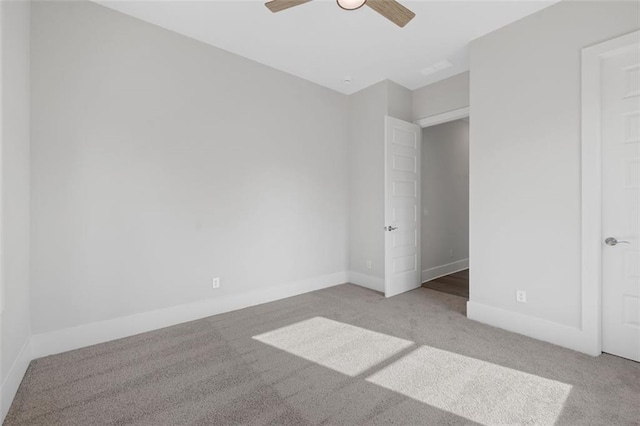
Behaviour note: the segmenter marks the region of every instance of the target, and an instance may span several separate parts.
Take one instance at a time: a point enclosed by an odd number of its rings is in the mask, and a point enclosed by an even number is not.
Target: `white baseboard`
[[[348,272],[349,281],[350,283],[367,288],[384,293],[384,279],[353,271]]]
[[[473,320],[509,331],[517,333],[563,347],[594,356],[598,356],[601,352],[597,348],[597,344],[589,335],[579,328],[570,326],[514,312],[475,302],[469,301],[467,305],[467,317]]]
[[[29,365],[32,359],[31,345],[32,341],[30,337],[24,344],[0,388],[0,424],[3,423],[19,387],[23,379]]]
[[[241,294],[200,301],[133,315],[40,334],[32,335],[32,357],[36,358],[59,353],[138,334],[214,315],[274,301],[341,284],[348,282],[348,272],[340,272]]]
[[[469,258],[443,265],[423,270],[421,276],[423,283],[448,275],[464,270],[469,268]]]

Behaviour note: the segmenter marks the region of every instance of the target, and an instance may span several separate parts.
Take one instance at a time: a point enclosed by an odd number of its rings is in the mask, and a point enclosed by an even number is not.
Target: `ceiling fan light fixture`
[[[345,10],[354,10],[366,5],[393,23],[402,28],[415,17],[415,13],[405,7],[396,0],[336,0],[339,7]],[[310,2],[311,0],[270,0],[264,4],[272,13],[280,12],[284,10]]]
[[[355,10],[363,6],[366,2],[366,0],[337,0],[337,2],[338,6],[345,10]]]

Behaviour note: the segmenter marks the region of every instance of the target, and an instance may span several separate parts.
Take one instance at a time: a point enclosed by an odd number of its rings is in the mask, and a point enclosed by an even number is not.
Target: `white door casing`
[[[390,297],[420,287],[421,283],[420,226],[420,174],[421,128],[417,125],[390,117],[385,117],[385,283],[385,296]]]
[[[619,241],[612,240],[602,245],[602,351],[640,362],[640,124],[640,44],[636,38],[636,42],[602,56],[601,62],[602,204],[602,239],[613,238]]]

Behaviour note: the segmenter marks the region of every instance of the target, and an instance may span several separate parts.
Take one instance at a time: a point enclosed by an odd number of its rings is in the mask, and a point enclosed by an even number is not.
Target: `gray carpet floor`
[[[605,354],[595,358],[471,321],[464,316],[465,298],[423,288],[388,299],[377,293],[352,285],[344,285],[32,361],[4,425],[237,425],[350,425],[468,425],[475,424],[640,425],[640,364]]]

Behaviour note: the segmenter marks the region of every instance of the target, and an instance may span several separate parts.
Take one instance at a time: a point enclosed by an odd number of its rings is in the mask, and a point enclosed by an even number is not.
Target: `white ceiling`
[[[412,90],[459,73],[469,69],[467,44],[472,40],[550,5],[559,0],[527,1],[514,0],[492,1],[400,1],[416,13],[416,17],[404,28],[399,28],[366,6],[354,11],[343,11],[333,0],[317,0],[273,15],[259,0],[160,1],[94,0],[105,6],[297,76],[346,94],[350,94],[385,79],[390,79]],[[454,66],[427,76],[422,75],[419,71],[444,59],[450,60]],[[345,77],[351,77],[351,85],[344,84]]]

